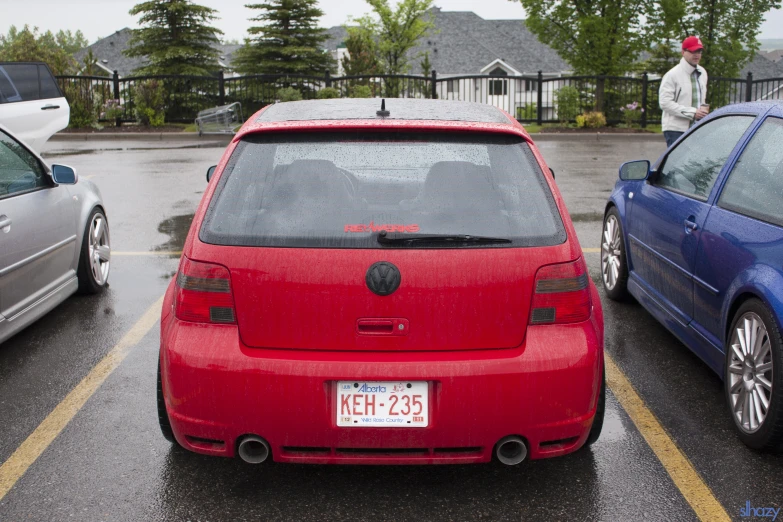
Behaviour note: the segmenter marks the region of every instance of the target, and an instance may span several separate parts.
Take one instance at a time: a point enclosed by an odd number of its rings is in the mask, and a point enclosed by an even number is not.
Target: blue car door
[[[730,155],[755,118],[750,115],[728,115],[705,123],[681,140],[664,158],[648,182],[642,184],[633,198],[632,218],[627,222],[632,281],[682,324],[687,326],[693,315],[693,277],[697,248],[702,229],[710,209],[710,197],[714,184]]]
[[[698,251],[694,281],[695,309],[692,327],[705,340],[701,355],[720,372],[724,362],[723,353],[727,323],[733,319],[726,316],[728,301],[738,280],[773,281],[777,279],[770,271],[783,271],[781,264],[783,257],[783,146],[783,118],[768,117],[755,133],[723,185],[720,195],[706,222]]]

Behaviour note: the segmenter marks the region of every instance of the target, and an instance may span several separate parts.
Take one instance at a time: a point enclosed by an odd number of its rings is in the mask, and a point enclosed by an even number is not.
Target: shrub
[[[351,89],[350,94],[350,98],[369,98],[373,97],[371,88],[366,85],[356,85]]]
[[[74,84],[66,84],[64,87],[64,93],[70,107],[70,114],[69,127],[74,128],[85,128],[97,126],[98,116],[98,112],[92,91],[83,92]]]
[[[644,110],[635,100],[633,103],[620,107],[620,109],[625,125],[630,128],[635,122],[639,121]]]
[[[133,91],[133,95],[135,107],[135,115],[138,122],[145,126],[159,127],[164,125],[165,119],[165,91],[161,82],[153,79],[141,82],[134,87]]]
[[[327,87],[318,91],[317,96],[318,99],[329,99],[340,98],[340,92],[335,88],[331,87]]]
[[[292,87],[286,87],[277,91],[277,100],[280,102],[298,101],[302,100],[302,95],[300,91]]]
[[[581,113],[580,98],[580,92],[576,87],[570,86],[564,86],[557,90],[554,95],[555,99],[555,105],[559,120],[564,123],[574,120]]]
[[[123,106],[121,105],[121,101],[117,99],[111,99],[107,100],[103,107],[103,110],[100,116],[100,119],[106,119],[110,121],[113,121],[124,116],[125,111]]]
[[[577,127],[582,128],[598,128],[606,126],[606,119],[603,113],[599,112],[586,112],[576,117]]]
[[[537,119],[537,103],[531,103],[526,105],[516,108],[516,118],[528,120]]]

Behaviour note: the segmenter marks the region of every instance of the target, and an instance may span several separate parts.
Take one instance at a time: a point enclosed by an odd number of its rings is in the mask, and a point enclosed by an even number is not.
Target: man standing
[[[688,36],[682,43],[682,60],[664,75],[659,90],[659,103],[662,110],[662,129],[668,148],[695,122],[708,115],[709,107],[706,103],[707,73],[705,69],[699,65],[702,56],[703,46],[699,38],[695,36]]]

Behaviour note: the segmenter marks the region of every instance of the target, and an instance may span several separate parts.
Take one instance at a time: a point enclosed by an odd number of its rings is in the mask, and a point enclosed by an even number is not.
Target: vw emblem
[[[393,264],[386,262],[375,262],[368,270],[366,274],[366,282],[367,286],[370,290],[378,295],[383,296],[389,295],[396,291],[401,282],[401,275],[399,269]]]

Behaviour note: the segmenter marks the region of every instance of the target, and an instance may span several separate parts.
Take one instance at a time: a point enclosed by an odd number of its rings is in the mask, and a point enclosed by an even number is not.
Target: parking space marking
[[[33,432],[0,467],[0,501],[38,458],[81,409],[88,400],[108,377],[122,362],[131,350],[153,327],[159,320],[163,297],[160,297],[111,350],[89,373],[54,409]]]
[[[653,413],[649,410],[628,379],[609,355],[605,354],[607,384],[668,473],[676,486],[701,521],[730,521],[731,519],[723,507],[688,459],[666,432]]]
[[[601,249],[599,248],[584,248],[582,249],[584,253],[600,253]]]
[[[143,252],[121,251],[116,251],[111,253],[112,256],[175,256],[173,255],[179,256],[183,253],[180,251],[149,251]]]

